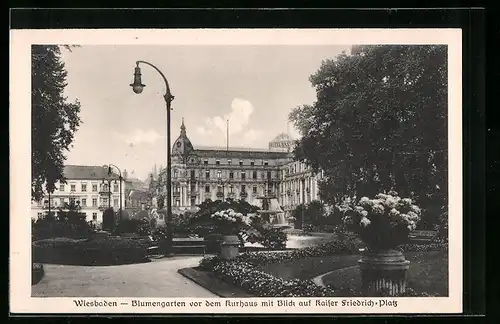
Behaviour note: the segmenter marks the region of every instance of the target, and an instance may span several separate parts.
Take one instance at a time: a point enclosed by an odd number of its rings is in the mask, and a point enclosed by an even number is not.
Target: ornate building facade
[[[117,174],[107,175],[107,168],[99,166],[66,165],[63,172],[66,179],[66,183],[56,183],[56,190],[50,194],[46,194],[39,202],[32,202],[31,209],[31,217],[35,219],[50,211],[56,214],[59,209],[63,207],[72,200],[81,206],[81,212],[85,214],[87,221],[93,220],[98,223],[102,223],[102,216],[103,212],[106,208],[111,207],[118,211],[120,204],[120,184]],[[122,207],[125,208],[125,199],[126,181],[122,181]]]
[[[174,211],[179,212],[193,208],[207,199],[215,200],[228,198],[243,199],[251,202],[256,198],[264,196],[277,198],[283,210],[288,213],[301,203],[305,203],[319,199],[317,184],[320,175],[315,175],[301,162],[293,161],[293,157],[290,151],[291,138],[287,135],[282,133],[269,143],[269,149],[213,148],[194,148],[187,135],[186,128],[183,121],[180,134],[172,146],[172,202]],[[164,168],[155,180],[157,187],[157,195],[166,195],[166,172]]]

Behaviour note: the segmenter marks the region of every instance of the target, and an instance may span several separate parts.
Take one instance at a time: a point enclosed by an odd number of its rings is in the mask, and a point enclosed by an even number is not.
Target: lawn
[[[360,273],[356,262],[362,257],[359,255],[341,255],[317,257],[306,258],[287,262],[262,266],[258,269],[285,280],[296,279],[307,280],[331,272],[322,278],[325,285],[329,285],[341,291],[349,289],[356,291],[360,290],[361,282]],[[431,252],[409,252],[405,253],[405,258],[411,262],[408,274],[408,285],[418,293],[438,294],[441,296],[448,296],[448,255],[446,251],[433,251]]]
[[[439,296],[448,296],[448,251],[433,251],[431,252],[409,252],[405,253],[405,258],[411,262],[408,274],[408,287],[413,289],[418,293],[439,294]],[[323,277],[324,284],[332,286],[341,291],[349,289],[356,291],[360,291],[361,281],[359,267],[352,266],[344,269],[337,270]]]
[[[357,261],[360,259],[360,255],[346,254],[341,255],[312,257],[280,263],[270,264],[260,267],[259,270],[268,273],[285,280],[294,279],[300,279],[305,280],[310,279],[331,271],[357,265]]]

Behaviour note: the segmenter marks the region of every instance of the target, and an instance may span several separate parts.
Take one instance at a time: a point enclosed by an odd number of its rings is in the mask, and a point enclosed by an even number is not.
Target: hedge
[[[150,261],[147,257],[147,244],[143,241],[131,238],[113,237],[99,237],[94,239],[84,240],[58,239],[50,239],[33,242],[33,262],[80,265],[113,265],[144,262]]]
[[[44,269],[43,264],[36,263],[32,263],[32,285],[35,285],[41,281],[41,280],[44,276]]]

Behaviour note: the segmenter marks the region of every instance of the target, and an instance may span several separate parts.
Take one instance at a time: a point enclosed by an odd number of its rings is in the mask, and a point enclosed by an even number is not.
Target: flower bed
[[[211,272],[220,279],[233,284],[244,289],[250,293],[260,297],[330,297],[335,295],[331,288],[317,286],[312,280],[284,280],[271,275],[259,270],[252,264],[240,261],[226,261],[222,260],[217,257],[204,258],[200,264],[200,269]]]
[[[402,251],[403,252],[419,252],[440,251],[447,251],[448,249],[448,243],[431,243],[429,244],[405,244],[398,246],[398,249]]]
[[[353,240],[336,240],[315,246],[291,251],[279,252],[249,252],[240,254],[237,259],[238,261],[247,262],[256,265],[261,265],[288,261],[311,257],[325,256],[344,253],[359,253],[360,244]]]

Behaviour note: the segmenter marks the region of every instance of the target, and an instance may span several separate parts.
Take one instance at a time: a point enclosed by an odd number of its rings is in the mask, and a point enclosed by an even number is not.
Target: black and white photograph
[[[31,115],[28,128],[22,130],[31,146],[21,149],[29,154],[22,178],[31,180],[31,195],[15,217],[23,217],[23,267],[31,266],[30,296],[23,297],[35,302],[64,297],[73,311],[92,302],[113,312],[125,312],[119,307],[138,308],[156,307],[156,312],[173,312],[172,308],[190,306],[186,298],[197,299],[212,312],[255,312],[255,308],[304,308],[300,312],[359,312],[361,299],[367,312],[397,312],[404,300],[406,311],[414,305],[446,304],[449,297],[461,298],[461,217],[460,194],[450,195],[461,183],[460,161],[452,167],[453,151],[461,159],[460,127],[461,100],[450,95],[450,78],[461,74],[450,70],[450,45],[432,40],[432,30],[428,43],[398,35],[401,42],[380,41],[373,37],[343,37],[342,41],[285,42],[289,39],[303,39],[312,34],[289,31],[276,41],[233,41],[246,38],[241,30],[224,42],[196,42],[206,34],[191,29],[193,43],[128,43],[108,37],[107,43],[93,42],[90,30],[83,41],[64,36],[51,42],[29,42],[31,67],[23,66],[31,92],[24,95],[25,113]],[[23,180],[17,189],[27,193],[29,183]]]

